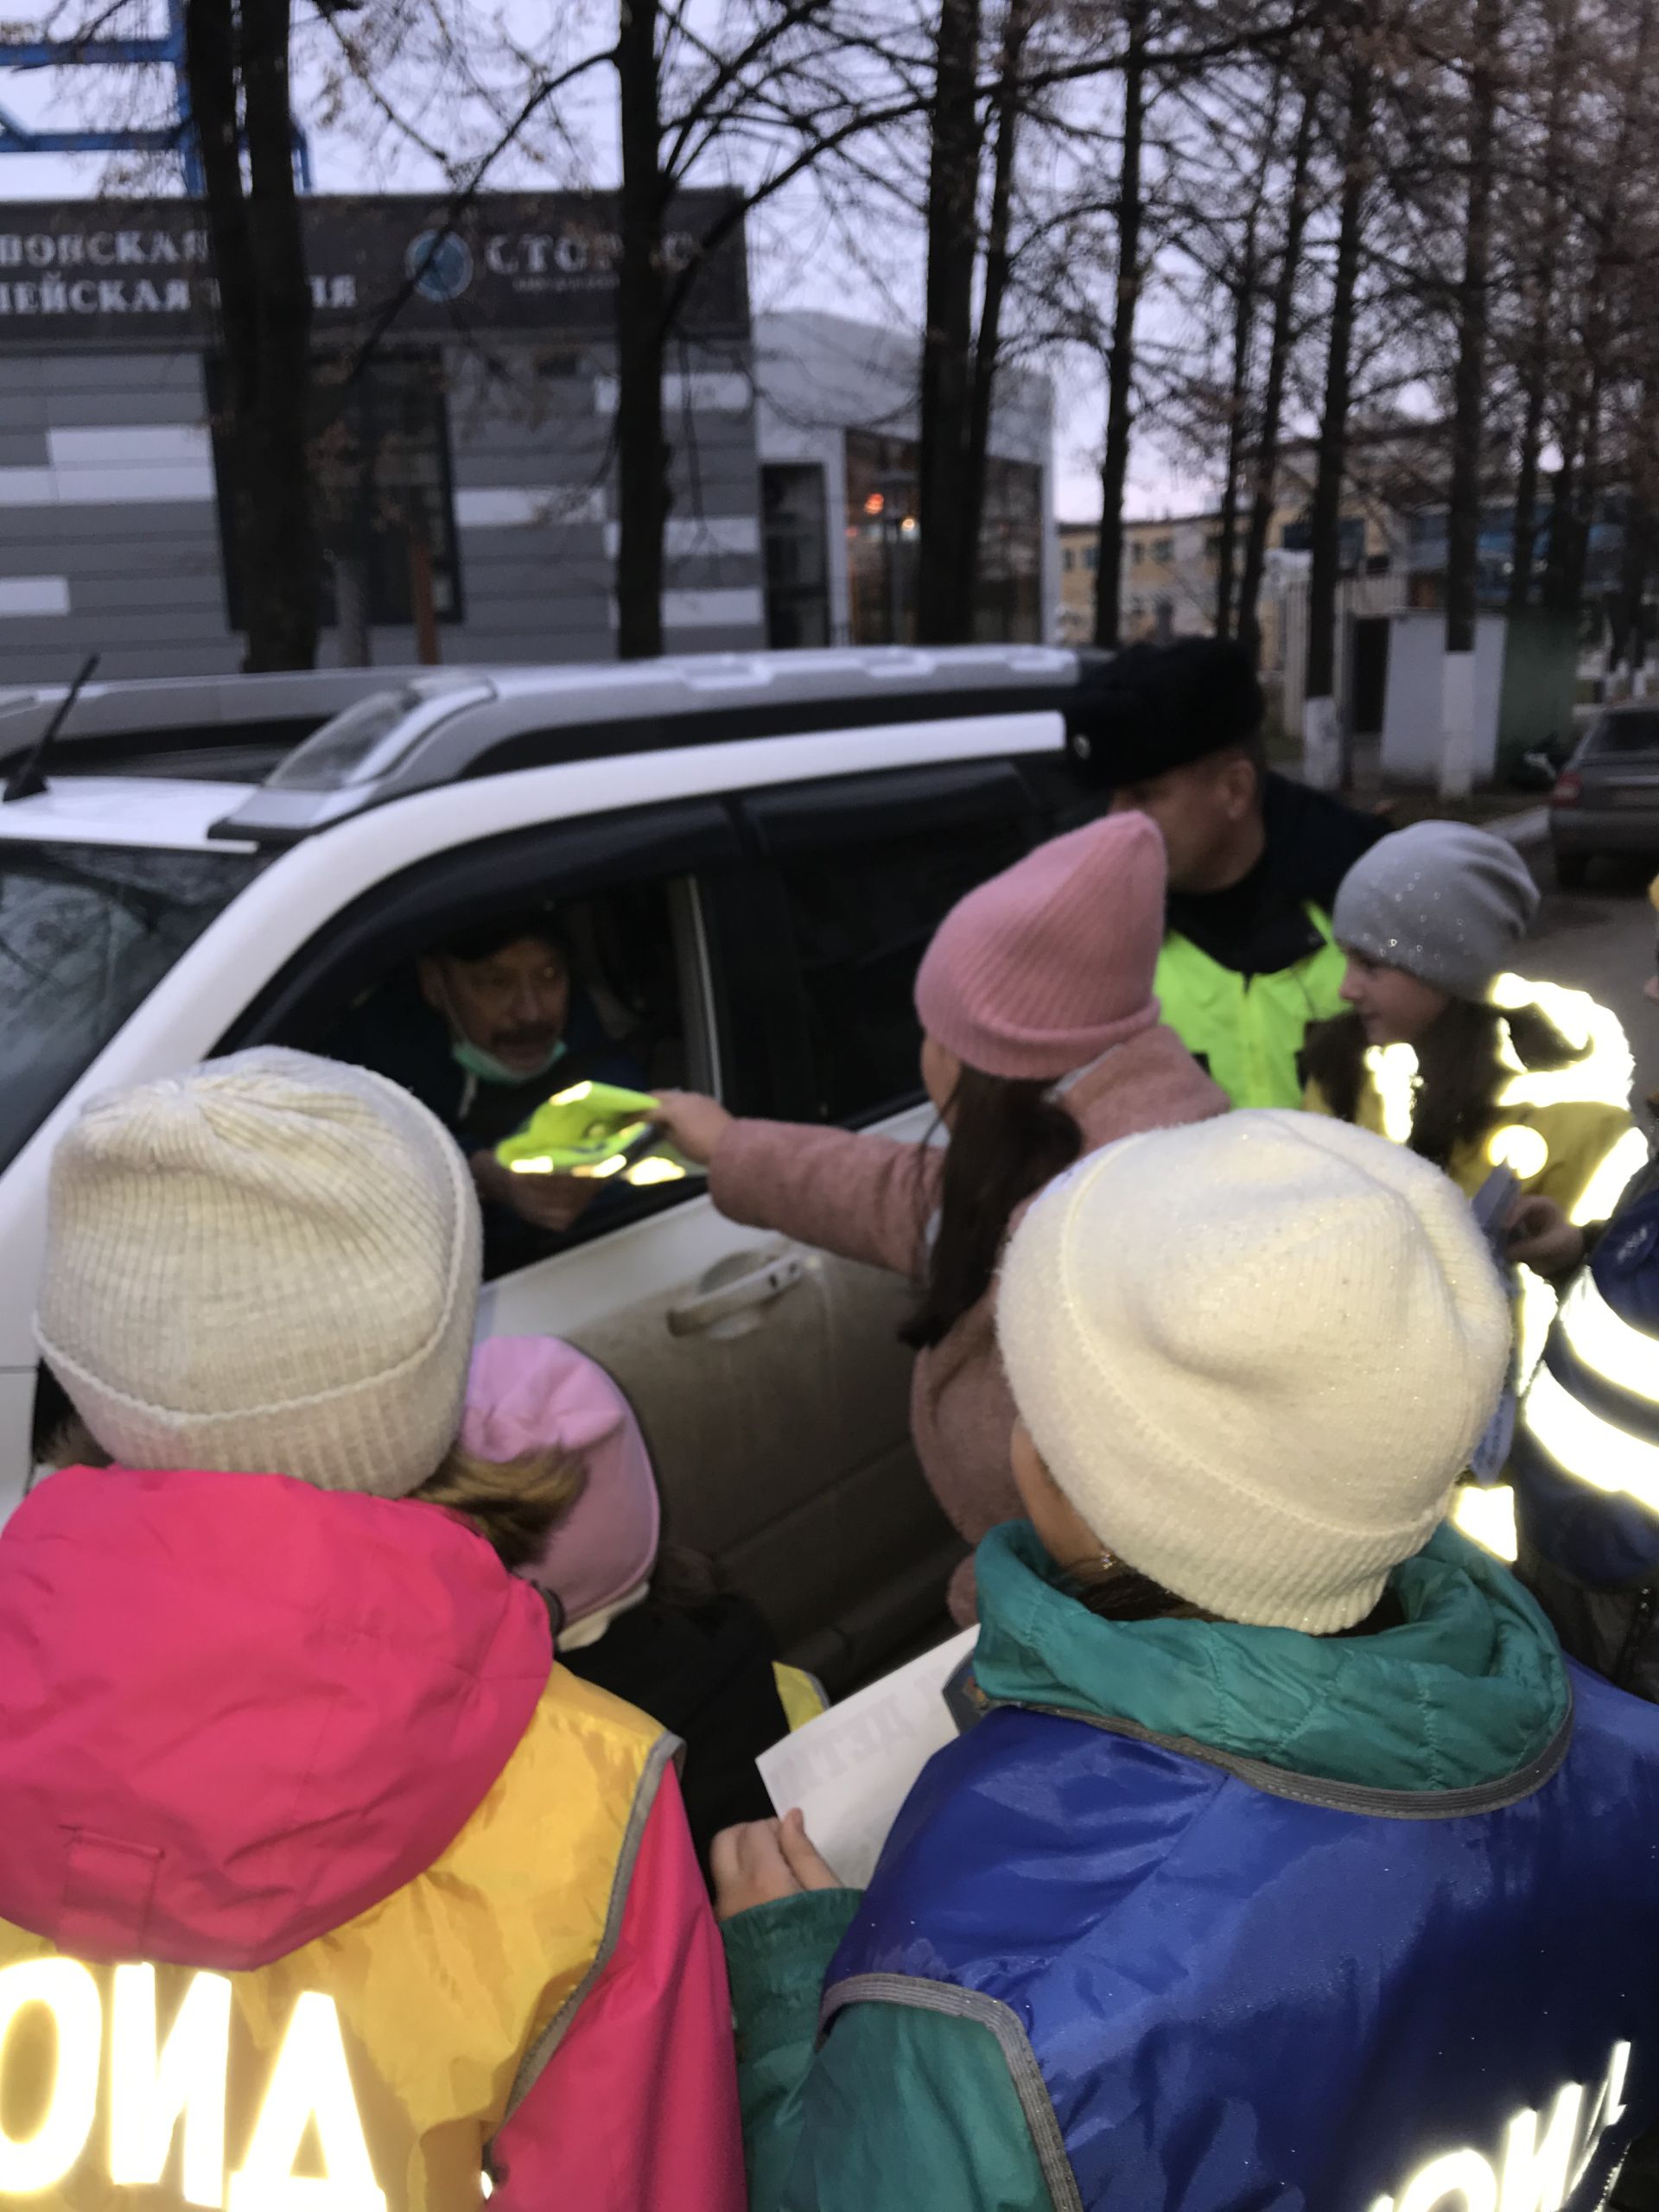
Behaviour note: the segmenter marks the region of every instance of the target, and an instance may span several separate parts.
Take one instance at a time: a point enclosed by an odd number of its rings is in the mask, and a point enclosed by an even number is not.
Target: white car
[[[227,780],[218,764],[237,743],[207,709],[176,715],[168,746],[105,726],[95,754],[70,721],[41,761],[47,788],[0,805],[0,1516],[24,1493],[55,1408],[31,1338],[51,1147],[87,1096],[261,1041],[318,1048],[340,1020],[451,931],[549,898],[559,904],[582,990],[653,1084],[710,1089],[737,1111],[927,1136],[909,993],[917,959],[942,913],[967,889],[1094,805],[1067,772],[1065,708],[1079,663],[1068,651],[987,648],[715,657],[601,668],[462,671],[351,679],[359,696],[294,749],[293,716],[270,711],[257,738],[278,764],[264,783]],[[958,1546],[923,1485],[907,1438],[908,1357],[895,1338],[912,1293],[899,1281],[724,1221],[696,1178],[607,1195],[570,1240],[486,1283],[480,1333],[554,1332],[582,1344],[620,1381],[642,1419],[664,1491],[666,1538],[709,1554],[766,1611],[789,1656],[843,1686],[932,1623]],[[16,768],[45,710],[0,703],[0,774]]]

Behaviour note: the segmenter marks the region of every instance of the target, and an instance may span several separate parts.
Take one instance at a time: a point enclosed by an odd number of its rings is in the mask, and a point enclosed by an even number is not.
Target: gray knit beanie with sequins
[[[1332,913],[1335,937],[1341,947],[1407,973],[1459,999],[1484,999],[1493,977],[1509,967],[1538,906],[1539,893],[1519,853],[1501,836],[1453,821],[1426,821],[1393,833],[1372,847],[1344,876]]]

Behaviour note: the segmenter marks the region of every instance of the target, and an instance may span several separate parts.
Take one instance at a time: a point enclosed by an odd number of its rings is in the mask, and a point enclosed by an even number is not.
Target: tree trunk
[[[663,397],[666,302],[661,244],[665,195],[661,170],[661,126],[658,0],[622,0],[616,53],[620,99],[621,249],[616,294],[618,404],[616,422],[619,543],[615,576],[620,658],[650,658],[663,650],[664,535],[671,499]]]
[[[293,166],[289,69],[289,0],[244,0],[234,16],[226,0],[188,0],[185,19],[187,76],[204,170],[207,217],[225,359],[227,442],[234,480],[232,525],[247,639],[245,665],[250,671],[307,668],[315,664],[319,618],[320,563],[308,450],[312,302]],[[240,149],[245,132],[249,182],[244,190]]]
[[[1551,340],[1554,327],[1558,270],[1566,233],[1567,195],[1563,168],[1567,148],[1567,89],[1572,72],[1577,0],[1568,0],[1554,26],[1546,124],[1539,258],[1532,276],[1533,311],[1521,372],[1524,409],[1519,444],[1508,603],[1511,613],[1524,609],[1529,602],[1535,549],[1541,459],[1550,382]]]
[[[984,282],[979,325],[974,346],[957,581],[957,621],[959,634],[967,640],[974,637],[986,490],[989,432],[1001,340],[1001,319],[1009,277],[1013,186],[1020,107],[1020,74],[1031,23],[1033,0],[1008,0],[998,74],[992,196],[987,236]]]
[[[1341,512],[1351,383],[1351,355],[1370,170],[1373,81],[1370,66],[1362,60],[1351,65],[1343,143],[1343,176],[1325,379],[1311,516],[1311,553],[1303,740],[1305,774],[1314,787],[1333,789],[1342,779],[1343,752],[1335,699],[1337,591],[1339,574]]]
[[[1497,48],[1503,31],[1503,0],[1475,0],[1470,68],[1464,264],[1457,299],[1458,355],[1454,375],[1447,540],[1440,788],[1442,798],[1465,798],[1472,788],[1474,767],[1475,657],[1478,597],[1478,554],[1488,331]]]
[[[1232,632],[1235,580],[1237,569],[1239,502],[1247,445],[1248,415],[1257,315],[1260,269],[1259,235],[1268,161],[1264,161],[1251,192],[1246,213],[1236,281],[1224,481],[1220,503],[1216,592],[1215,629],[1217,637],[1226,639]],[[1264,133],[1267,149],[1276,148],[1283,81],[1281,72],[1275,70]]]
[[[1311,77],[1305,93],[1294,148],[1285,230],[1274,290],[1271,330],[1261,421],[1255,450],[1253,495],[1237,611],[1236,633],[1255,663],[1259,663],[1261,646],[1258,607],[1274,498],[1280,435],[1286,385],[1294,336],[1295,304],[1307,214],[1308,185],[1319,103],[1317,79]]]
[[[927,210],[927,269],[919,389],[918,640],[930,645],[963,642],[965,634],[961,586],[965,512],[965,461],[969,439],[969,389],[974,278],[978,249],[977,191],[980,146],[976,94],[980,20],[979,0],[941,0],[938,30]]]
[[[1144,212],[1141,168],[1147,91],[1146,58],[1149,30],[1149,0],[1124,0],[1128,43],[1123,82],[1123,118],[1117,205],[1118,252],[1116,299],[1107,365],[1108,410],[1102,474],[1103,504],[1096,582],[1095,645],[1113,650],[1120,644],[1124,498],[1130,446],[1135,322],[1141,283],[1141,244]]]

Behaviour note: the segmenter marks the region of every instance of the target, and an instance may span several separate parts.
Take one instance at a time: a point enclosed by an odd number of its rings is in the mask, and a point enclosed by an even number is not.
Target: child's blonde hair
[[[472,1452],[457,1439],[434,1474],[410,1495],[416,1501],[450,1510],[490,1543],[505,1567],[513,1572],[538,1560],[550,1535],[582,1495],[587,1478],[586,1466],[579,1458],[553,1446],[526,1452],[505,1462],[491,1461]],[[72,1411],[55,1427],[41,1455],[43,1464],[54,1468],[109,1465],[110,1459],[79,1416]]]
[[[514,1572],[540,1559],[549,1537],[580,1497],[587,1480],[586,1465],[577,1456],[552,1446],[525,1452],[508,1461],[493,1461],[472,1452],[457,1439],[437,1471],[410,1496],[417,1502],[440,1506],[456,1515],[489,1542],[505,1567]]]

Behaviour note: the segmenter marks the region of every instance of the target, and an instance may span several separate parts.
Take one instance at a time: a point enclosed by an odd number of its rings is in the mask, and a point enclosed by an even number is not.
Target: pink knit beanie
[[[659,1529],[659,1500],[645,1444],[627,1402],[603,1370],[574,1347],[550,1338],[498,1338],[486,1340],[474,1351],[461,1432],[463,1446],[480,1458],[502,1463],[530,1452],[557,1447],[584,1461],[588,1480],[581,1497],[550,1536],[541,1560],[526,1575],[559,1597],[569,1627],[613,1603],[648,1579],[656,1560]]]
[[[1048,842],[965,897],[945,916],[922,962],[915,985],[916,1010],[925,1030],[964,1064],[990,1076],[1056,1080],[1157,1022],[1159,1008],[1151,985],[1165,928],[1166,856],[1160,833],[1144,815],[1127,813],[1108,817]]]

